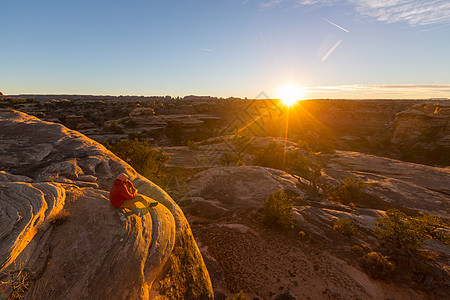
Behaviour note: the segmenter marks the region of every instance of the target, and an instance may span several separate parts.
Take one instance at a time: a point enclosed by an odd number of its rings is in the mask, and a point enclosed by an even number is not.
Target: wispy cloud
[[[260,8],[267,9],[287,5],[299,7],[304,6],[332,6],[346,4],[351,4],[361,16],[387,23],[404,22],[412,26],[423,25],[427,25],[441,23],[450,23],[450,1],[446,0],[357,0],[268,0],[260,0]]]
[[[383,1],[375,0],[350,0],[351,3],[355,5],[357,11],[364,16],[375,19],[379,21],[388,23],[401,22],[405,22],[411,25],[426,25],[450,22],[450,2],[446,0],[416,1],[410,0],[387,0]]]
[[[419,94],[427,94],[447,92],[450,97],[450,84],[402,84],[380,85],[356,84],[350,84],[348,85],[319,86],[311,87],[307,87],[306,89],[311,92],[324,92],[337,91],[360,92],[369,92],[392,93],[400,93],[411,92]]]
[[[198,48],[194,48],[200,51],[209,52],[213,52],[213,50],[212,49],[204,48],[200,48],[196,47]]]
[[[308,93],[313,94],[335,93],[337,95],[341,94],[366,95],[417,95],[413,98],[443,97],[447,98],[450,97],[450,84],[406,84],[384,85],[361,85],[355,84],[353,85],[321,86],[309,87],[304,88]]]

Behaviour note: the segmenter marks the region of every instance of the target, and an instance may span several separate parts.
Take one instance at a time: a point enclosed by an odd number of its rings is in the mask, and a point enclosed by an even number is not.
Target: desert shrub
[[[263,220],[266,225],[272,225],[278,227],[287,228],[291,228],[293,223],[292,200],[288,198],[287,194],[280,190],[278,190],[268,196],[266,200],[263,201]]]
[[[128,134],[128,139],[131,140],[141,140],[142,136],[140,133],[136,132],[132,132]]]
[[[353,219],[349,218],[339,218],[339,219],[335,221],[333,225],[333,229],[347,236],[355,235],[359,235],[359,232],[357,228]]]
[[[335,147],[332,140],[323,137],[318,134],[317,134],[308,133],[303,135],[299,141],[297,142],[297,146],[302,149],[309,151],[315,152],[319,152],[327,154],[333,154],[337,151],[335,151]]]
[[[355,252],[360,253],[363,253],[363,248],[359,245],[354,245],[350,248]]]
[[[284,154],[284,147],[273,141],[265,147],[257,151],[253,160],[254,164],[256,165],[278,169],[283,169]]]
[[[430,214],[426,214],[421,217],[413,218],[412,220],[413,226],[423,234],[425,238],[428,238],[442,241],[443,242],[448,245],[450,244],[450,235],[445,233],[440,230],[448,226],[440,217]]]
[[[438,229],[448,227],[439,217],[431,215],[425,215],[421,217],[411,217],[396,209],[391,209],[386,212],[386,217],[378,218],[375,224],[376,226],[373,230],[376,235],[383,243],[383,252],[389,255],[392,259],[396,261],[396,273],[400,274],[403,278],[408,278],[418,283],[423,286],[429,285],[431,281],[429,283],[423,282],[424,278],[431,278],[440,271],[434,262],[436,257],[431,251],[421,249],[424,239],[431,238],[440,240],[444,242],[448,242],[448,236]]]
[[[362,202],[365,195],[363,190],[366,186],[365,184],[357,180],[352,176],[344,179],[344,180],[335,190],[330,193],[330,198],[334,201],[339,202],[345,205],[349,205],[351,203],[357,204]]]
[[[21,267],[16,270],[4,271],[1,275],[4,275],[1,277],[6,277],[6,281],[0,281],[0,284],[6,286],[9,293],[9,298],[0,297],[0,299],[9,299],[13,300],[22,299],[24,294],[29,288],[31,284],[30,272]]]
[[[362,265],[368,274],[375,278],[384,279],[388,278],[388,277],[392,276],[394,269],[395,271],[395,266],[390,260],[387,256],[383,256],[381,253],[373,251],[374,252],[367,253],[362,259]]]
[[[375,225],[376,226],[373,230],[378,239],[382,240],[389,246],[395,247],[396,249],[406,251],[417,250],[423,243],[425,236],[424,232],[413,218],[396,209],[391,209],[386,212],[386,217],[377,218]]]
[[[168,161],[170,157],[168,154],[161,150],[157,150],[153,148],[146,142],[140,142],[137,140],[123,140],[116,143],[110,150],[119,157],[131,165],[137,172],[146,177],[153,180],[159,177],[159,173]]]
[[[304,155],[299,152],[293,152],[288,155],[287,160],[287,170],[293,177],[297,179],[299,186],[308,193],[309,198],[314,201],[318,201],[319,200],[326,195],[328,188],[326,184],[321,181],[322,173],[322,169],[320,165],[315,158],[317,156],[308,156]],[[307,179],[307,183],[303,178]]]
[[[235,165],[241,166],[245,164],[244,159],[244,157],[242,153],[234,153],[230,151],[225,151],[221,156],[219,162],[222,166],[226,166]]]
[[[109,127],[108,129],[113,132],[113,133],[118,134],[124,133],[123,129],[118,125],[117,121],[113,121]]]
[[[248,299],[245,295],[243,291],[241,290],[240,292],[231,297],[227,297],[226,300],[248,300]]]
[[[309,147],[308,143],[302,140],[298,140],[300,141],[297,141],[296,146],[300,149],[301,149],[305,150],[309,152],[313,152],[313,150]]]
[[[232,145],[233,143],[234,148],[237,153],[241,153],[251,149],[252,145],[252,140],[250,137],[246,136],[234,135],[231,140]]]

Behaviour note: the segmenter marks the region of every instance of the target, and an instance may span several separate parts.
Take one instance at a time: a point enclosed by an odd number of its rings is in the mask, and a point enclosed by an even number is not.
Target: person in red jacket
[[[128,180],[128,175],[122,173],[117,176],[111,189],[109,198],[111,203],[113,207],[118,208],[128,208],[133,206],[137,202],[142,202],[147,208],[155,206],[159,203],[157,202],[150,202],[141,195],[137,194],[138,190],[133,186],[132,182]]]

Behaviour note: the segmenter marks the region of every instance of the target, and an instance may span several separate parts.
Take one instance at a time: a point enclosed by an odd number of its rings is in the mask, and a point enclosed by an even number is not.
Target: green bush
[[[385,242],[390,247],[394,247],[399,250],[407,251],[416,250],[421,246],[424,240],[425,236],[424,232],[413,218],[396,209],[391,209],[386,212],[386,217],[377,218],[375,225],[376,226],[373,230],[377,238]]]
[[[116,134],[120,134],[124,133],[123,129],[118,125],[117,121],[113,121],[109,127],[109,130]]]
[[[365,195],[363,189],[367,187],[364,183],[358,181],[352,176],[344,179],[344,180],[337,188],[337,189],[331,192],[330,195],[331,200],[342,203],[342,204],[347,205],[351,203],[357,204],[362,203]]]
[[[355,235],[359,235],[359,231],[355,225],[355,221],[353,219],[349,218],[339,218],[339,219],[335,221],[333,225],[333,229],[347,236]]]
[[[168,161],[170,157],[168,154],[161,150],[157,150],[153,148],[146,142],[140,142],[137,140],[123,140],[116,143],[110,150],[119,157],[131,165],[137,172],[146,177],[153,180],[159,177],[159,173]]]
[[[308,193],[308,197],[313,201],[318,201],[324,197],[328,188],[326,184],[322,182],[321,178],[322,176],[322,169],[315,155],[305,155],[297,151],[298,152],[292,152],[288,155],[287,160],[287,170],[292,176],[298,180],[298,185],[304,190]],[[309,180],[306,182],[303,178]]]
[[[423,278],[441,272],[433,261],[435,258],[432,252],[426,251],[421,248],[424,239],[430,238],[440,240],[448,244],[449,236],[438,229],[448,227],[439,217],[431,215],[425,215],[421,217],[411,217],[396,209],[391,209],[386,212],[386,217],[382,217],[377,219],[375,224],[376,226],[373,230],[377,238],[384,242],[384,252],[394,259],[396,263],[396,272],[404,278],[408,278],[421,284]]]
[[[255,165],[272,168],[279,169],[283,169],[284,154],[284,147],[273,141],[271,141],[267,146],[263,148],[256,152],[255,156],[253,161]]]
[[[221,156],[219,161],[220,165],[225,166],[236,165],[241,166],[245,164],[244,159],[244,157],[242,153],[234,153],[230,151],[225,151]]]
[[[315,152],[319,152],[327,154],[332,154],[336,153],[335,148],[335,147],[332,140],[322,137],[317,134],[306,134],[301,137],[301,139],[297,142],[297,146],[302,149],[309,151]]]
[[[372,251],[374,252],[367,253],[362,259],[362,265],[366,272],[374,278],[385,279],[391,276],[395,270],[395,266],[390,260],[387,256],[384,256],[378,252]]]
[[[450,235],[443,232],[440,229],[447,227],[449,227],[440,217],[433,215],[429,214],[429,215],[426,214],[421,217],[414,218],[412,221],[415,227],[427,238],[438,240],[443,242],[448,245],[450,244]]]
[[[131,140],[138,140],[140,141],[142,137],[142,135],[140,133],[136,132],[130,132],[132,133],[128,133],[128,139]]]
[[[293,207],[292,200],[288,198],[287,194],[280,190],[278,190],[268,196],[266,200],[263,201],[263,215],[264,213],[263,222],[267,225],[285,228],[293,228],[293,216],[292,209]]]

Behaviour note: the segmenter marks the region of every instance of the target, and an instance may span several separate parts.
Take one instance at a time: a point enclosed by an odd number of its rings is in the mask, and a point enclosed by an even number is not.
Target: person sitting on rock
[[[151,202],[147,200],[150,199],[146,197],[137,193],[138,191],[133,185],[131,181],[128,180],[128,176],[124,173],[120,173],[116,178],[113,185],[111,189],[109,198],[111,203],[113,207],[118,208],[128,208],[133,207],[136,202],[140,202],[148,208],[156,206],[159,202]]]

